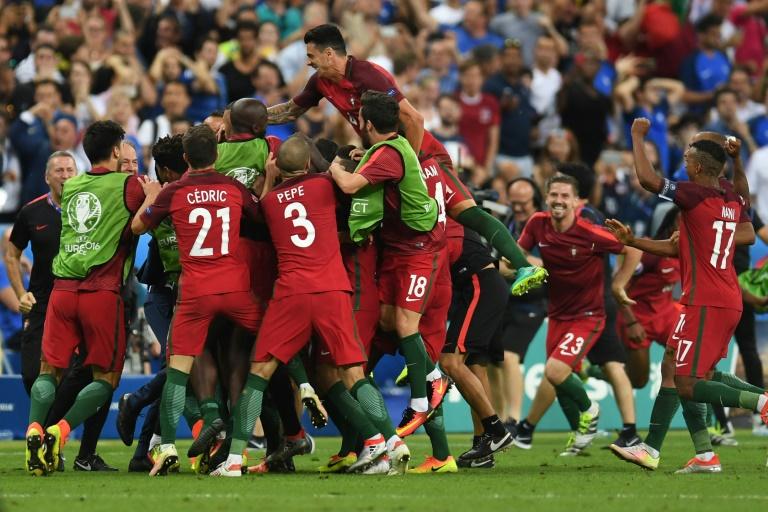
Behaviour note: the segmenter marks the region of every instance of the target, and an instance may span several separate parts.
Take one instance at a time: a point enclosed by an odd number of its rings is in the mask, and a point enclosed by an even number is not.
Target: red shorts
[[[85,291],[67,291],[54,289],[49,297],[42,342],[42,359],[55,368],[68,368],[73,354],[82,341],[88,353],[83,365],[97,367],[103,370],[114,372],[122,371],[126,348],[126,340],[124,306],[121,296],[117,292],[107,290]]]
[[[678,302],[670,302],[670,306],[663,311],[654,313],[640,308],[634,308],[634,314],[636,319],[641,325],[645,331],[647,337],[640,343],[630,340],[627,334],[626,322],[622,314],[617,314],[616,324],[619,335],[626,347],[631,350],[640,350],[649,348],[653,341],[665,345],[673,332],[682,308]]]
[[[423,314],[429,303],[430,296],[443,261],[446,257],[446,251],[413,255],[405,255],[384,250],[382,260],[378,273],[378,285],[380,302],[385,305],[392,305],[415,312]]]
[[[684,305],[675,324],[674,332],[670,337],[666,347],[673,349],[675,353],[676,375],[703,378],[723,358],[727,356],[729,344],[741,316],[740,310],[708,306],[690,306]]]
[[[460,257],[463,251],[463,226],[459,225],[461,229],[461,237],[448,237],[447,242],[448,258],[451,265],[455,263]]]
[[[420,321],[419,330],[425,345],[428,354],[433,362],[437,362],[441,354],[446,341],[448,313],[451,305],[452,293],[452,285],[450,272],[447,259],[443,259],[443,263],[438,274],[437,281],[432,291],[430,300]]]
[[[272,296],[274,286],[277,276],[277,263],[275,251],[273,246],[270,242],[260,241],[256,241],[246,238],[240,238],[239,250],[243,260],[248,265],[251,282],[251,290],[258,299],[266,304]]]
[[[255,335],[259,330],[264,316],[264,308],[251,292],[245,291],[202,296],[178,301],[176,307],[168,339],[167,350],[168,355],[198,356],[203,351],[211,322],[219,315],[227,317],[237,324]]]
[[[364,348],[366,356],[369,355],[373,340],[377,330],[380,316],[380,309],[374,310],[362,310],[354,311],[354,319],[357,331],[358,337]]]
[[[342,291],[324,292],[293,295],[271,300],[264,318],[264,325],[257,338],[253,361],[266,363],[272,356],[285,364],[307,344],[313,335],[315,342],[319,358],[329,355],[337,367],[364,363],[367,359],[362,344],[357,336],[353,315],[350,294]]]
[[[547,357],[561,361],[567,364],[572,368],[577,368],[583,358],[587,354],[601,334],[605,325],[605,316],[587,316],[576,319],[570,320],[559,320],[550,318],[548,324],[546,344]]]

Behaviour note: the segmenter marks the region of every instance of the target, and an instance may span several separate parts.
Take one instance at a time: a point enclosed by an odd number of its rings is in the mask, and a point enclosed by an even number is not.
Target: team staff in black
[[[71,154],[65,151],[57,151],[49,156],[46,166],[45,179],[50,192],[31,201],[21,209],[13,226],[8,246],[4,256],[9,280],[19,300],[19,308],[24,316],[24,329],[21,342],[22,378],[28,395],[40,369],[42,335],[48,301],[53,285],[52,262],[58,252],[61,227],[60,200],[64,183],[77,174],[76,162]],[[95,453],[96,445],[109,410],[109,404],[105,404],[100,410],[85,422],[80,451],[74,463],[74,469],[85,471],[110,471],[115,469],[109,466]],[[76,357],[59,387],[56,402],[49,414],[47,424],[57,423],[69,408],[80,390],[92,380],[90,369],[84,369]],[[33,261],[29,289],[25,289],[22,279],[21,260],[22,251],[30,244],[32,249]]]

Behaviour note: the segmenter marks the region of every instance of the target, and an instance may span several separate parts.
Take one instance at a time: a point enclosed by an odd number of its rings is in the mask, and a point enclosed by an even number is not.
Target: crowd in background
[[[284,102],[302,90],[310,74],[302,38],[306,30],[331,20],[345,33],[350,55],[373,61],[391,72],[408,100],[424,115],[425,126],[443,142],[470,188],[518,211],[533,207],[533,198],[560,164],[582,162],[593,170],[589,200],[607,216],[621,219],[641,235],[648,235],[657,198],[643,190],[633,177],[629,130],[632,119],[643,115],[651,120],[648,146],[658,173],[685,180],[681,157],[692,134],[703,129],[739,137],[757,212],[768,219],[768,183],[768,125],[766,85],[766,48],[768,0],[442,0],[314,0],[37,0],[0,3],[0,222],[10,222],[22,204],[49,191],[44,179],[45,161],[53,151],[66,150],[74,153],[80,173],[90,166],[79,142],[85,129],[93,120],[112,119],[121,124],[137,153],[139,173],[152,173],[151,145],[163,135],[180,133],[237,98],[256,97],[269,106]],[[291,125],[270,126],[267,133],[284,139],[295,131],[335,140],[339,145],[358,142],[350,124],[325,102]],[[0,321],[6,340],[21,326],[20,319],[12,323]],[[5,271],[0,272],[0,302],[13,311],[13,299],[3,296]],[[534,187],[508,186],[517,177],[531,178]],[[513,231],[519,229],[511,212],[504,216]]]

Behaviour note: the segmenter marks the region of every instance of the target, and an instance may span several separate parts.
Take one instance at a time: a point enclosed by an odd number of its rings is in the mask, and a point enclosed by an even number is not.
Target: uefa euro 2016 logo
[[[89,192],[80,192],[70,201],[67,207],[67,212],[70,226],[78,233],[83,234],[93,230],[99,222],[102,212],[102,207],[98,198],[93,194]]]
[[[256,172],[255,169],[246,167],[237,167],[226,172],[225,174],[230,177],[238,181],[242,184],[248,188],[250,188],[255,180],[256,176]]]

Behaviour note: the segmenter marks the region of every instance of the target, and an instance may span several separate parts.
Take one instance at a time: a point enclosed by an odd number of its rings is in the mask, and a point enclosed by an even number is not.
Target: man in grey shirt
[[[568,53],[567,41],[558,33],[549,17],[541,13],[532,10],[533,0],[507,0],[508,11],[495,16],[490,23],[490,30],[508,39],[517,39],[522,45],[525,66],[530,68],[534,61],[534,48],[539,37],[544,34],[550,35],[555,41],[557,47],[558,55],[562,56]]]

